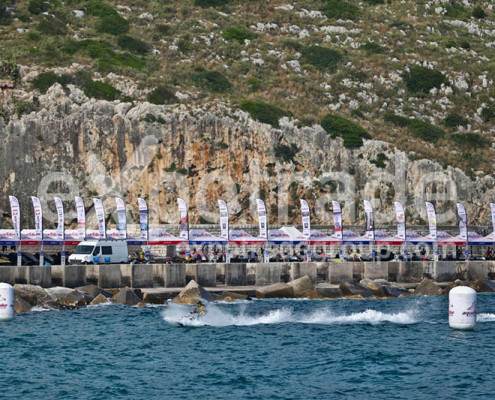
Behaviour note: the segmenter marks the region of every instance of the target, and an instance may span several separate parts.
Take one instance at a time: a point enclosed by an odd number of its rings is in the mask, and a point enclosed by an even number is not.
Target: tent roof
[[[337,237],[333,235],[330,235],[322,231],[318,230],[311,230],[309,241],[310,244],[327,244],[331,245],[340,244],[341,240]]]
[[[373,242],[373,240],[370,240],[367,236],[363,235],[359,235],[356,233],[352,231],[348,230],[344,230],[343,235],[343,242],[345,243],[364,244],[368,244]]]
[[[229,235],[229,243],[233,243],[238,245],[247,244],[262,244],[266,243],[266,238],[256,237],[243,230],[230,230]]]
[[[0,229],[0,244],[5,245],[14,245],[18,242],[15,230],[13,229]]]
[[[286,226],[288,227],[283,227],[279,229],[273,229],[268,231],[268,241],[272,243],[280,244],[285,243],[298,244],[302,242],[306,242],[307,240],[300,231],[296,228],[292,226]]]
[[[495,245],[495,232],[491,232],[491,233],[485,236],[483,236],[478,233],[473,231],[469,231],[468,234],[468,243],[469,245],[490,246]]]
[[[189,243],[194,244],[223,244],[227,243],[227,240],[221,237],[214,235],[207,231],[203,229],[191,229],[189,232]]]

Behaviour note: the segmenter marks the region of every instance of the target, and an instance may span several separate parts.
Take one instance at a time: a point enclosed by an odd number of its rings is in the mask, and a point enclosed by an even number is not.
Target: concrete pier
[[[260,263],[255,265],[256,271],[255,285],[258,286],[270,285],[276,283],[280,283],[282,274],[283,264],[281,263],[276,263],[262,264]]]
[[[245,286],[247,283],[247,273],[246,264],[224,264],[225,284],[232,286]]]
[[[401,283],[416,283],[421,281],[424,276],[430,276],[439,282],[450,282],[456,279],[467,280],[476,280],[493,279],[495,275],[495,261],[417,261],[411,262],[393,261],[391,262],[319,262],[281,263],[183,264],[138,264],[106,265],[74,265],[43,267],[37,266],[0,266],[0,282],[40,285],[44,287],[61,286],[74,288],[88,284],[95,284],[103,288],[116,288],[127,286],[138,288],[151,288],[155,287],[176,288],[183,287],[189,280],[194,279],[201,285],[207,287],[224,286],[264,286],[294,280],[306,275],[310,277],[314,283],[337,284],[344,282],[363,279],[381,279]]]
[[[162,268],[163,286],[168,288],[173,287],[181,287],[185,286],[186,282],[186,266],[183,264],[166,264],[161,266]]]
[[[97,269],[98,282],[98,286],[102,288],[118,288],[122,286],[122,282],[121,265],[99,265]]]
[[[51,282],[51,267],[47,266],[28,266],[28,283],[32,285],[37,285],[46,288],[51,287],[52,283]]]
[[[290,268],[290,280],[294,280],[302,277],[306,275],[310,277],[313,282],[317,282],[317,263],[311,262],[304,262],[300,263],[291,263]]]
[[[329,283],[334,284],[338,284],[344,282],[353,281],[353,263],[330,263],[328,269],[328,279]]]
[[[131,272],[131,278],[130,287],[135,288],[153,288],[154,276],[153,265],[145,264],[136,264],[132,265]]]
[[[379,262],[375,263],[371,262],[364,262],[364,279],[383,279],[388,280],[388,272],[389,262]]]

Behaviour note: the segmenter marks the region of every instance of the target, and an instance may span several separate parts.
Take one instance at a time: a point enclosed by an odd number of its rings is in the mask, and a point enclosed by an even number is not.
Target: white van
[[[127,263],[129,260],[127,242],[126,240],[87,240],[79,243],[72,254],[69,256],[68,261],[71,264],[97,264],[120,263]]]

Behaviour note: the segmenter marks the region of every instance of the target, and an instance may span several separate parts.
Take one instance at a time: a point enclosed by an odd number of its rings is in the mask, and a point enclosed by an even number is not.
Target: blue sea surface
[[[136,308],[112,305],[91,307],[72,311],[41,311],[17,316],[14,320],[0,324],[1,371],[0,380],[0,399],[7,399],[357,399],[392,398],[423,399],[495,399],[495,295],[480,295],[478,299],[479,321],[474,331],[454,331],[447,326],[447,297],[407,298],[384,300],[338,300],[330,301],[290,300],[261,300],[231,304],[209,304],[207,317],[190,320],[188,307],[176,306]]]

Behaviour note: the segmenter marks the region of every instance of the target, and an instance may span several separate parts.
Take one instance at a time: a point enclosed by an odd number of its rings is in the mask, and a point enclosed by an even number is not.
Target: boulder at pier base
[[[112,301],[117,304],[121,304],[126,305],[133,306],[139,303],[141,300],[137,295],[134,290],[128,287],[126,287],[121,289],[112,297]]]
[[[45,290],[51,298],[54,300],[57,308],[68,309],[72,309],[81,307],[87,305],[87,299],[85,293],[78,291],[79,290],[63,287],[54,287]]]
[[[90,305],[97,305],[111,303],[111,300],[105,296],[101,293],[100,293],[91,301]]]
[[[312,280],[307,274],[302,277],[294,280],[287,284],[293,288],[293,297],[315,297],[315,288]]]
[[[414,293],[416,295],[427,295],[425,296],[434,295],[439,295],[443,294],[443,292],[442,288],[435,284],[433,280],[428,278],[424,278],[418,285],[415,290]]]
[[[275,284],[259,288],[256,292],[256,298],[294,298],[294,288],[288,284],[284,283],[277,283]]]
[[[212,297],[209,292],[202,287],[195,281],[191,280],[180,292],[173,300],[174,303],[181,304],[195,304],[201,300],[211,301]]]

